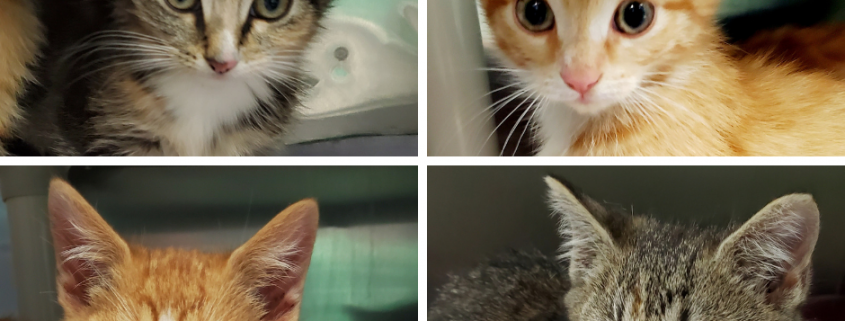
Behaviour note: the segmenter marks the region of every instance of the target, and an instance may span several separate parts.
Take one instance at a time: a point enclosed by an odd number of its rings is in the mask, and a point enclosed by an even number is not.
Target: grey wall
[[[542,177],[550,173],[565,178],[595,198],[626,206],[633,206],[634,212],[648,214],[663,220],[725,225],[730,221],[744,221],[773,199],[791,192],[810,192],[816,197],[821,213],[821,231],[814,255],[814,290],[816,294],[843,293],[845,286],[845,234],[840,233],[845,221],[845,168],[814,167],[513,167],[428,167],[428,262],[429,300],[436,286],[443,284],[446,272],[465,269],[487,256],[503,249],[536,247],[547,253],[554,253],[560,241],[555,232],[556,226],[545,203],[545,186]]]
[[[0,317],[14,315],[16,310],[16,295],[14,288],[11,265],[11,250],[9,229],[5,204],[0,201]]]

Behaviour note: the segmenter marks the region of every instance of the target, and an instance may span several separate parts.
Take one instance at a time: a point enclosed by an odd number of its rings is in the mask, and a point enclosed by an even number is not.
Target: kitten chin
[[[57,278],[58,300],[64,311],[64,321],[98,321],[121,320],[173,321],[232,320],[263,321],[298,321],[305,280],[317,231],[318,219],[317,203],[312,200],[304,200],[292,205],[280,213],[243,245],[229,253],[210,253],[172,248],[162,249],[151,249],[125,242],[102,218],[80,194],[64,181],[55,178],[49,186],[48,209],[58,272]]]
[[[532,105],[533,112],[526,113],[532,120],[538,155],[631,156],[788,156],[845,155],[845,123],[840,120],[845,111],[845,84],[825,72],[814,72],[796,63],[773,63],[770,57],[754,55],[737,58],[714,21],[718,0],[692,0],[679,7],[677,1],[659,0],[626,1],[528,0],[481,0],[481,4],[494,40],[496,54],[525,91],[544,87],[538,96],[543,103]],[[609,107],[572,103],[571,97],[580,94],[612,100]],[[575,111],[580,119],[567,119],[562,107]],[[618,18],[632,12],[644,14],[637,19]],[[521,11],[546,8],[520,19]],[[630,21],[648,23],[636,29],[626,25]],[[549,88],[564,92],[553,94]],[[621,4],[634,5],[626,10]]]

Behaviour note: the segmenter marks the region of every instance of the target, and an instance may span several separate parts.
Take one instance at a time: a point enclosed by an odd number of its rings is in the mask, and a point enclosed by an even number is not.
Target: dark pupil
[[[270,11],[274,11],[278,8],[280,4],[280,0],[264,0],[264,4],[266,9]]]
[[[645,22],[646,16],[645,6],[641,3],[637,2],[630,2],[626,7],[623,12],[623,19],[627,26],[634,29],[638,28]]]
[[[544,1],[537,0],[533,0],[526,3],[525,14],[525,18],[530,24],[535,25],[542,25],[546,20],[548,9]]]

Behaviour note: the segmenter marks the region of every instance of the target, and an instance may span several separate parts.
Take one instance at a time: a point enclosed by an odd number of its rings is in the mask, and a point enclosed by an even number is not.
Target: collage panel
[[[845,299],[845,239],[840,231],[845,221],[844,185],[845,167],[698,167],[663,166],[659,167],[571,166],[545,167],[432,167],[428,167],[427,268],[427,304],[429,321],[452,320],[773,320],[842,320]]]
[[[19,321],[130,320],[183,321],[216,320],[344,320],[415,320],[417,313],[418,254],[417,171],[416,167],[191,167],[0,167],[0,185],[4,202],[0,205],[0,319]]]
[[[418,127],[418,0],[117,0],[113,1],[59,0],[1,0],[0,5],[0,139],[2,155],[39,156],[417,156]]]
[[[427,106],[428,156],[845,156],[845,127],[842,116],[845,112],[845,25],[845,0],[479,0],[465,1],[429,0]]]

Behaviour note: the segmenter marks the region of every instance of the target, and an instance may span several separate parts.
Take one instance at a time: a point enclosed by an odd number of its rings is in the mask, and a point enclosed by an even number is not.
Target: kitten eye
[[[654,8],[651,3],[643,1],[628,0],[623,2],[618,8],[615,17],[615,24],[617,29],[622,32],[629,35],[636,35],[641,33],[647,29],[651,24],[654,17]]]
[[[253,8],[254,8],[254,14],[260,18],[268,20],[273,20],[281,18],[287,12],[290,7],[292,0],[255,0]]]
[[[548,30],[552,28],[554,24],[554,18],[552,10],[548,5],[545,0],[519,0],[517,3],[517,16],[520,23],[528,30],[534,32],[539,32]]]
[[[168,4],[173,8],[179,11],[188,11],[194,8],[199,2],[199,0],[167,0]]]

